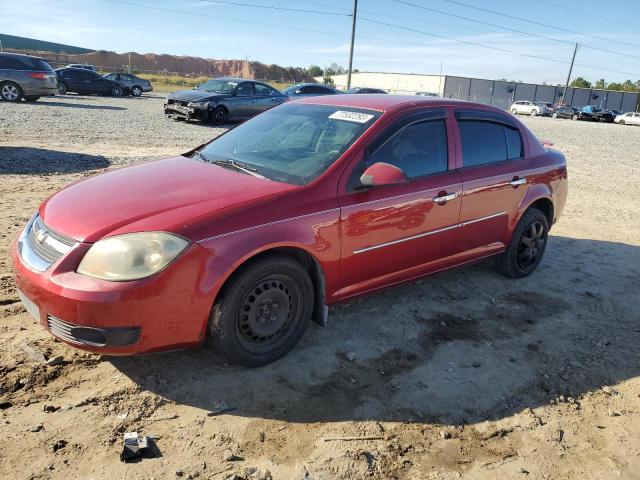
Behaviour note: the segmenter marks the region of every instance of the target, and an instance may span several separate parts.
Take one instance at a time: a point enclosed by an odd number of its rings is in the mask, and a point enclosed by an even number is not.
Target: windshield
[[[209,92],[220,93],[231,93],[238,84],[237,82],[225,80],[210,80],[200,85],[195,89]]]
[[[272,180],[299,185],[308,183],[322,174],[356,140],[364,133],[379,116],[380,112],[356,108],[305,104],[301,105],[287,104],[270,110],[236,127],[204,147],[199,153],[209,162],[231,161],[253,169],[256,173]]]

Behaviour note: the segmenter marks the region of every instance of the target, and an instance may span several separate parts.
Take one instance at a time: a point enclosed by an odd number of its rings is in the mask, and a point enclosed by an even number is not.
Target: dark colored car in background
[[[110,95],[115,97],[119,97],[124,94],[124,90],[122,86],[116,82],[108,79],[88,69],[78,68],[74,67],[68,68],[69,67],[55,70],[58,80],[58,89],[60,94],[64,94],[68,93]]]
[[[135,97],[139,97],[144,92],[149,92],[153,91],[153,87],[149,81],[141,78],[133,74],[123,73],[112,73],[104,76],[106,79],[117,82],[124,90],[124,94],[129,94]]]
[[[552,116],[553,118],[572,119],[574,115],[576,115],[579,111],[579,109],[573,107],[565,106],[561,106],[559,107],[555,107]]]
[[[294,98],[308,97],[310,96],[329,95],[340,94],[341,92],[329,85],[313,83],[299,83],[282,90],[282,93]]]
[[[387,92],[381,89],[365,87],[354,87],[344,91],[344,93],[351,94],[387,94]]]
[[[329,305],[493,256],[496,268],[509,278],[530,276],[542,261],[551,228],[563,211],[568,191],[566,158],[559,152],[545,147],[526,126],[501,109],[471,102],[390,95],[332,95],[289,102],[265,112],[186,154],[116,170],[70,185],[44,201],[27,224],[11,252],[18,294],[27,309],[48,332],[72,346],[103,354],[126,355],[199,346],[208,338],[228,362],[257,367],[281,358],[297,344],[311,321],[326,324]],[[533,283],[543,283],[553,272],[545,269]]]
[[[46,60],[38,57],[11,53],[0,53],[0,100],[12,102],[17,102],[24,98],[27,101],[36,101],[43,96],[50,96],[58,94],[56,74]]]
[[[581,109],[581,113],[590,115],[592,121],[596,121],[609,123],[613,123],[616,116],[609,111],[606,111],[598,107],[589,105],[585,106]],[[580,120],[585,120],[588,118],[580,118]]]
[[[192,90],[182,90],[170,94],[164,106],[164,113],[170,118],[178,120],[190,120],[209,121],[216,124],[222,124],[228,121],[246,119],[289,100],[287,96],[265,83],[240,78],[220,77],[208,81]]]

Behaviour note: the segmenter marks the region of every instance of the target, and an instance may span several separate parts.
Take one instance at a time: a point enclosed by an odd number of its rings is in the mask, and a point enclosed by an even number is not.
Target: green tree
[[[612,83],[610,83],[607,88],[610,90],[612,90],[621,91],[623,87],[622,84],[614,82]]]
[[[326,68],[325,70],[325,74],[323,78],[323,84],[333,86],[335,86],[335,82],[334,81],[328,73],[326,73]]]
[[[570,84],[571,87],[578,88],[591,88],[591,83],[582,77],[577,77],[577,78],[573,80]]]
[[[316,65],[310,65],[307,70],[307,74],[312,77],[323,76],[324,72],[323,72],[322,68]]]
[[[635,92],[637,91],[636,86],[631,80],[626,80],[622,85],[622,90],[626,92]]]
[[[597,80],[594,85],[595,88],[598,89],[605,89],[606,87],[606,82],[604,78]]]

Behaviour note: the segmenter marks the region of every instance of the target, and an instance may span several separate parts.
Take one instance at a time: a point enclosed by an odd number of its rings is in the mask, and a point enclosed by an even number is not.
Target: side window
[[[490,121],[476,120],[459,120],[458,123],[460,132],[464,167],[475,166],[503,161],[510,159],[516,159],[522,157],[522,143],[518,129]]]
[[[253,91],[252,84],[248,82],[239,85],[236,90],[236,96],[253,96]]]
[[[370,156],[367,163],[371,165],[377,162],[389,163],[402,169],[409,179],[446,171],[448,167],[448,150],[445,120],[440,119],[420,122],[412,124],[403,128],[390,138],[376,151]]]
[[[115,74],[110,74],[105,77],[105,78],[111,80],[117,80],[117,75]]]
[[[267,86],[262,84],[256,83],[255,85],[254,83],[255,95],[258,96],[268,96],[272,94],[272,90],[271,88]]]

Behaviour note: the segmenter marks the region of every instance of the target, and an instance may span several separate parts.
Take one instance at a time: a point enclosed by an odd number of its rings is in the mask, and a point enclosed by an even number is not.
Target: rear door
[[[285,97],[279,92],[267,85],[259,83],[254,83],[256,113],[259,113],[283,102]]]
[[[517,216],[517,209],[529,187],[529,180],[526,174],[528,163],[526,159],[526,146],[518,126],[509,116],[484,110],[456,109],[455,115],[461,155],[459,159],[459,170],[462,182],[462,197],[460,219],[460,243],[458,249],[462,251],[477,250],[478,254],[487,253],[504,248],[509,239],[510,228]]]
[[[419,110],[396,121],[373,140],[360,155],[353,170],[342,177],[340,188],[342,246],[341,259],[341,296],[349,296],[423,274],[439,261],[451,255],[457,242],[457,226],[460,210],[461,179],[454,167],[454,142],[447,109]],[[363,171],[369,166],[378,162],[390,163],[402,169],[409,179],[405,184],[361,189],[359,179]]]
[[[227,100],[231,108],[231,116],[244,118],[252,116],[258,113],[252,82],[242,82],[235,88],[234,95]]]

